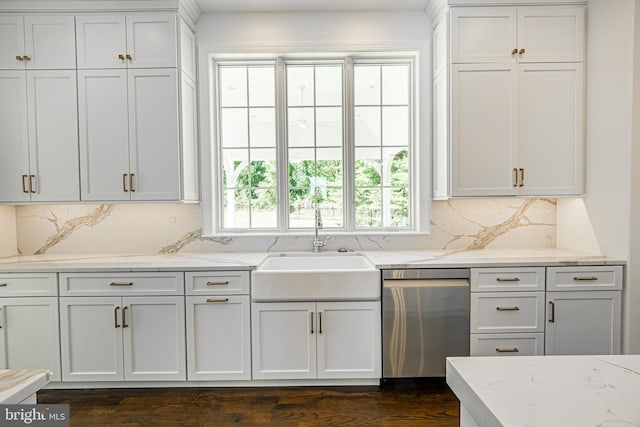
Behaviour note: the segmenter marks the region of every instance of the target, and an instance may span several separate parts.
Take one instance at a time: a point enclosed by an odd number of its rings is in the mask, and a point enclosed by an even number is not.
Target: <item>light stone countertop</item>
[[[188,253],[172,255],[132,254],[96,254],[20,256],[0,258],[0,273],[25,272],[59,272],[82,271],[91,272],[108,270],[113,271],[194,271],[217,270],[253,270],[268,256],[276,256],[281,253],[219,252],[221,253]],[[490,267],[528,266],[597,265],[623,265],[626,261],[597,255],[590,255],[556,249],[543,249],[489,249],[468,251],[458,250],[411,250],[357,251],[367,256],[377,268],[383,269],[394,268]],[[324,251],[316,256],[331,254],[335,255],[336,251]],[[291,254],[299,254],[304,252],[287,252]],[[310,251],[303,254],[313,255]]]
[[[49,383],[49,371],[46,369],[11,369],[7,370],[0,370],[0,404],[17,404],[28,398]]]
[[[640,355],[608,355],[604,356],[529,356],[507,357],[455,357],[447,359],[447,382],[461,402],[461,427],[474,426],[544,427],[553,426],[573,427],[620,426],[640,426]]]

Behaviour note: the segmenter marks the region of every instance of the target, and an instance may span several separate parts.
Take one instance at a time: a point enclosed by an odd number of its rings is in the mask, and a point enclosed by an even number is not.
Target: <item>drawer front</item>
[[[189,272],[185,273],[186,289],[186,295],[207,295],[240,294],[249,294],[249,271],[216,271],[214,272]]]
[[[623,270],[622,266],[589,266],[587,267],[579,266],[573,267],[551,267],[547,268],[547,290],[552,291],[602,290],[622,290]]]
[[[471,269],[471,292],[477,292],[519,291],[545,291],[545,267],[532,267],[530,268],[477,268]]]
[[[184,295],[184,274],[180,272],[155,273],[72,273],[60,275],[60,296],[97,296],[120,295]]]
[[[9,274],[4,273],[0,275],[0,297],[29,296],[58,296],[57,277],[56,273],[31,273]]]
[[[470,343],[470,356],[525,356],[544,355],[544,333],[522,333],[520,334],[471,334]]]
[[[471,293],[471,318],[470,333],[526,332],[544,332],[544,312],[545,292],[511,292],[509,293]]]

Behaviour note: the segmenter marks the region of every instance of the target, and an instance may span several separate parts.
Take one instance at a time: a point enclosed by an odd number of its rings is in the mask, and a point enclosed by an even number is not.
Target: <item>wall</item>
[[[17,247],[16,222],[16,208],[12,206],[8,206],[0,205],[0,257],[16,255]]]
[[[627,348],[630,353],[640,353],[640,168],[631,166],[631,203],[630,250],[628,270],[628,283],[632,285],[628,287],[626,313],[627,337]],[[640,165],[640,1],[635,1],[634,25],[635,29],[634,40],[634,71],[632,133],[632,146],[631,165]],[[631,325],[635,325],[635,329],[631,329]]]

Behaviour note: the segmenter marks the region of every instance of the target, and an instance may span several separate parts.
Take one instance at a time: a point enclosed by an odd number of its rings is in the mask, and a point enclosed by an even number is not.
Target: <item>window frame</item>
[[[282,142],[286,136],[286,63],[343,63],[343,165],[345,220],[343,229],[327,228],[323,234],[348,235],[378,235],[429,234],[431,168],[426,166],[430,164],[431,149],[430,134],[430,120],[425,121],[425,112],[430,110],[430,83],[430,76],[426,74],[429,67],[426,48],[410,43],[381,43],[374,46],[349,44],[346,50],[344,45],[334,46],[329,45],[317,46],[300,45],[275,48],[271,46],[250,47],[224,46],[213,44],[204,44],[199,47],[199,70],[201,78],[199,91],[202,162],[202,200],[203,236],[228,236],[232,237],[262,235],[292,236],[312,234],[314,229],[288,228],[288,178],[282,181],[280,168],[288,168],[287,141]],[[219,135],[217,63],[230,63],[237,64],[242,63],[275,63],[275,88],[276,98],[276,157],[278,172],[277,190],[279,199],[277,203],[278,224],[276,229],[222,229],[222,215],[223,195]],[[392,227],[356,228],[354,215],[349,215],[349,209],[355,214],[355,153],[353,117],[354,110],[353,91],[353,71],[354,64],[369,63],[377,64],[394,63],[399,61],[410,62],[410,100],[409,187],[410,194],[409,203],[411,223],[409,227],[396,228]],[[427,88],[421,91],[421,84]]]

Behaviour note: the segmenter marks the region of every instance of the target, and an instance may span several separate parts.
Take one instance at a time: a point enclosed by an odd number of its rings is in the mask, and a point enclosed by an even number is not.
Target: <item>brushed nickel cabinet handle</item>
[[[136,174],[132,173],[130,174],[129,175],[129,187],[131,192],[135,192],[134,184],[133,180],[135,175]]]
[[[21,56],[17,56],[15,57],[17,61],[22,61],[25,59]]]
[[[497,280],[495,281],[500,282],[518,282],[521,280],[517,277],[503,278],[499,277],[495,279]]]
[[[229,281],[223,281],[219,282],[213,281],[209,281],[205,284],[208,286],[222,286],[229,285]]]
[[[112,282],[111,281],[110,286],[133,286],[133,282]]]
[[[513,48],[515,49],[512,49],[511,54],[514,55],[518,53],[518,49],[517,48]]]
[[[32,193],[36,193],[35,186],[35,179],[36,179],[35,175],[29,175],[29,192]]]
[[[322,334],[322,312],[320,312],[318,313],[319,321],[319,328],[318,333],[321,334]]]
[[[126,324],[126,312],[128,308],[126,305],[124,308],[123,306],[122,317],[122,328],[126,328],[130,326]]]
[[[597,281],[598,279],[598,277],[594,276],[584,277],[576,276],[572,278],[575,281]]]
[[[554,323],[555,321],[555,304],[553,301],[549,301],[549,302],[551,309],[551,318],[547,321],[550,323]]]
[[[525,49],[523,48],[521,48],[518,53],[521,55],[525,53]]]
[[[519,311],[520,309],[518,306],[506,307],[497,306],[496,309],[498,311]]]
[[[513,168],[514,176],[514,180],[513,187],[517,187],[518,185],[518,170],[517,168]]]
[[[519,187],[523,187],[525,184],[525,170],[522,168],[519,169],[520,173],[520,178]]]
[[[226,298],[222,299],[207,299],[206,302],[209,303],[221,303],[228,302],[229,300],[229,298]]]
[[[126,54],[126,59],[130,60],[131,61],[133,59],[131,54]]]
[[[125,60],[125,56],[122,54],[118,54],[118,59],[123,60]]]
[[[501,353],[515,353],[519,352],[519,349],[514,347],[515,348],[508,348],[510,349],[502,348],[496,348],[496,352]]]
[[[122,176],[122,182],[123,190],[124,192],[128,192],[126,185],[127,175],[129,174],[123,173]]]
[[[119,328],[120,326],[118,323],[118,312],[120,308],[121,307],[118,306],[114,307],[114,326],[115,328]]]
[[[22,192],[27,194],[30,192],[27,190],[26,181],[27,177],[28,179],[28,175],[24,174],[26,175],[21,175],[22,179]]]
[[[310,333],[313,334],[314,334],[314,312],[311,312],[310,315]]]

